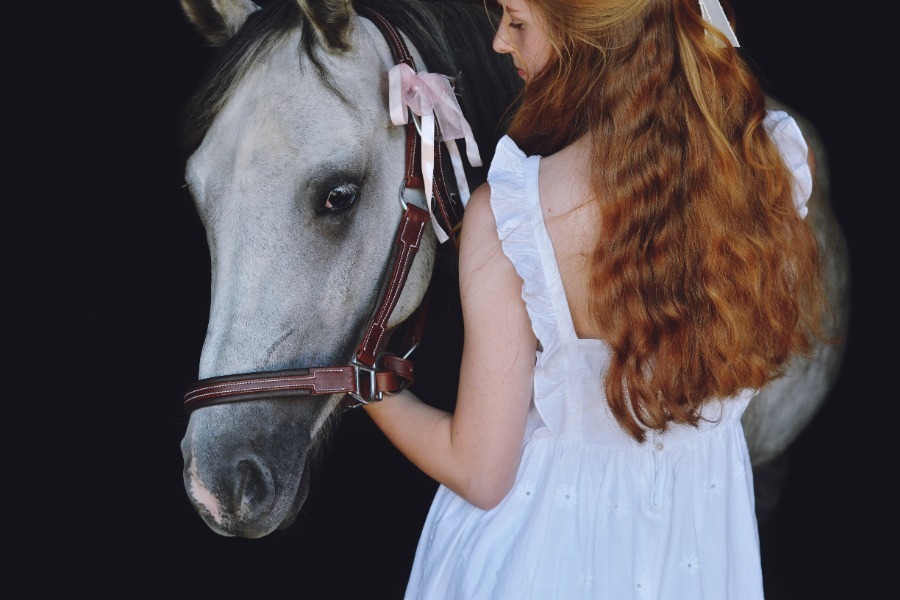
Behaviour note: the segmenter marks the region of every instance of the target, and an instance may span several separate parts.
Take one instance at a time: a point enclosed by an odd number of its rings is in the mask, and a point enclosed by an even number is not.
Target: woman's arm
[[[531,400],[535,363],[536,341],[521,293],[522,282],[509,259],[503,254],[490,204],[490,188],[485,183],[471,195],[466,208],[460,243],[459,270],[464,327],[464,341],[459,388],[455,412],[451,414],[425,404],[409,391],[386,397],[382,402],[365,406],[365,410],[395,446],[422,471],[480,508],[489,509],[497,505],[512,487],[520,458],[527,415]]]

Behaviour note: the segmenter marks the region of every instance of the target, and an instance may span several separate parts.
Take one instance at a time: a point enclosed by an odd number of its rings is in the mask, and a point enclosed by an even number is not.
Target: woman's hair
[[[767,101],[759,80],[726,38],[705,23],[696,0],[528,0],[545,21],[554,55],[526,86],[508,133],[528,154],[552,154],[589,131],[592,136],[592,189],[600,204],[597,242],[591,265],[591,316],[613,352],[604,383],[609,405],[618,422],[639,442],[647,429],[664,430],[670,422],[696,424],[707,400],[733,396],[746,388],[759,388],[782,374],[791,354],[810,355],[817,339],[824,339],[821,326],[825,305],[819,253],[814,235],[799,216],[792,199],[792,176],[763,126]]]

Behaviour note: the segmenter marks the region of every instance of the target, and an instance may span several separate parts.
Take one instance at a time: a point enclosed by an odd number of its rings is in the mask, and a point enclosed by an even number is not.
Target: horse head
[[[388,102],[388,71],[396,62],[389,44],[371,21],[360,17],[349,0],[275,0],[262,8],[248,0],[180,0],[188,19],[208,42],[222,48],[208,78],[189,105],[186,180],[207,235],[211,261],[211,307],[199,368],[200,378],[347,364],[377,303],[405,203],[427,207],[423,191],[404,189],[407,131],[391,123]],[[308,494],[311,459],[331,428],[343,393],[295,398],[273,397],[207,406],[192,412],[182,443],[185,488],[196,510],[213,530],[222,535],[256,538],[291,525]],[[422,301],[433,272],[438,240],[429,226],[387,326],[390,331],[407,319]],[[414,43],[409,46],[417,65],[427,65]],[[483,117],[496,128],[500,114]],[[477,175],[469,181],[474,186],[485,179]],[[493,150],[494,140],[481,145]]]

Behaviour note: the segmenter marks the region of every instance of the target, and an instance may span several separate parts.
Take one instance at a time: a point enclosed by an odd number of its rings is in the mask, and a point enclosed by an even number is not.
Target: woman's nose
[[[511,53],[511,47],[501,35],[501,30],[498,28],[493,39],[492,46],[493,50],[498,53]]]

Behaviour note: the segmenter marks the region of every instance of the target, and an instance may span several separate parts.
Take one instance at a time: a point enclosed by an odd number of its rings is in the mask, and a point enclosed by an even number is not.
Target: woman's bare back
[[[591,257],[596,244],[599,225],[599,205],[590,188],[590,135],[586,135],[553,155],[541,158],[539,172],[539,189],[541,206],[547,230],[551,239],[576,332],[580,338],[602,338],[589,314],[588,307]]]

